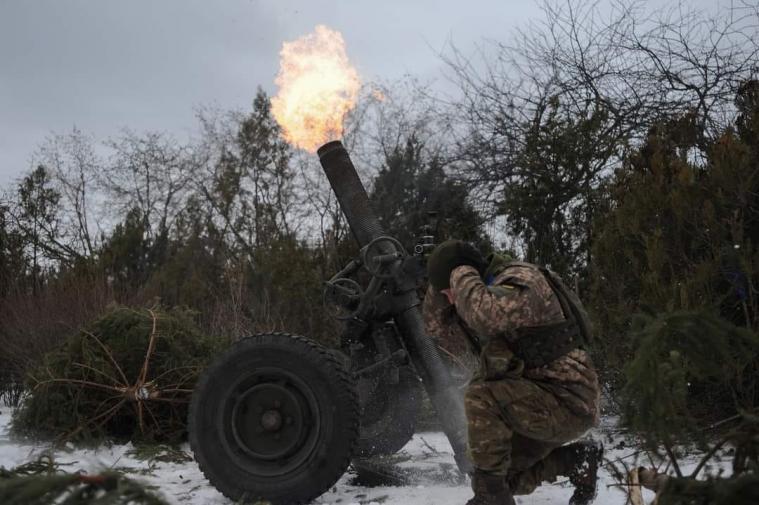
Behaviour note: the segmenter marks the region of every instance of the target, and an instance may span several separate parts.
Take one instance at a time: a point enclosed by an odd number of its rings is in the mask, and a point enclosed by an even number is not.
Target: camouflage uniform
[[[444,295],[430,286],[425,295],[422,310],[426,333],[434,338],[443,357],[449,364],[456,381],[463,385],[467,384],[478,367],[479,359],[478,355],[473,351],[469,338],[466,334],[467,329],[459,323],[459,317],[456,312],[456,308],[449,303]]]
[[[529,494],[543,481],[554,481],[557,475],[566,475],[573,465],[562,445],[577,438],[598,422],[600,391],[596,373],[588,355],[584,350],[576,349],[542,367],[525,369],[524,364],[510,349],[516,328],[557,322],[564,319],[560,304],[552,289],[539,271],[521,266],[510,266],[497,275],[490,286],[486,286],[475,268],[461,265],[452,271],[450,285],[455,298],[455,306],[443,310],[439,298],[426,297],[424,311],[427,332],[440,338],[441,345],[464,352],[458,344],[466,338],[466,334],[477,335],[483,345],[478,367],[465,395],[470,457],[477,469],[487,473],[507,476],[514,494]]]

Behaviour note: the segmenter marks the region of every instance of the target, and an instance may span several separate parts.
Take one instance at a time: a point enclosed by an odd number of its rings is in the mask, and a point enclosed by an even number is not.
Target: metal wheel
[[[276,505],[310,502],[332,486],[345,471],[353,454],[358,434],[358,399],[353,379],[344,362],[335,353],[305,338],[282,334],[266,334],[242,340],[217,359],[200,379],[190,406],[190,442],[201,470],[217,489],[233,500],[268,500]]]

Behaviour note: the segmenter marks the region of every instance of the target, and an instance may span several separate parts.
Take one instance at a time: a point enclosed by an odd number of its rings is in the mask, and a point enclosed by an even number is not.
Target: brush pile
[[[106,437],[118,440],[173,442],[181,440],[186,436],[186,416],[191,393],[198,376],[215,353],[219,343],[198,331],[188,313],[179,310],[141,309],[114,307],[90,325],[70,337],[64,346],[44,356],[41,366],[32,371],[27,380],[28,394],[13,419],[13,430],[20,435],[76,441],[97,441]]]

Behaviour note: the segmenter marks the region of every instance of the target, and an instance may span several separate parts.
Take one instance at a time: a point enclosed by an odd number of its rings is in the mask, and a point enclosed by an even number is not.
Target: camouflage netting
[[[29,393],[14,417],[12,426],[16,433],[37,437],[84,441],[112,437],[120,440],[177,441],[185,438],[187,410],[192,389],[199,374],[214,354],[218,344],[198,330],[187,313],[179,310],[139,309],[114,307],[100,318],[68,339],[65,345],[43,357],[43,364],[30,373],[27,382]]]

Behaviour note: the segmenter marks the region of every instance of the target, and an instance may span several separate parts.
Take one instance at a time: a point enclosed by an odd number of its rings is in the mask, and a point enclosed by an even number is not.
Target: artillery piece
[[[467,472],[470,466],[466,456],[466,423],[461,396],[434,341],[425,333],[417,291],[425,271],[421,254],[409,255],[397,240],[387,235],[372,211],[367,194],[341,141],[332,141],[318,149],[319,159],[353,234],[361,248],[361,254],[325,284],[325,301],[337,310],[332,314],[346,322],[339,349],[328,349],[304,337],[280,333],[257,335],[240,340],[215,360],[198,381],[190,406],[189,421],[190,443],[201,470],[215,487],[234,501],[264,499],[276,504],[306,503],[324,493],[343,475],[352,458],[395,453],[413,436],[423,386],[428,395],[452,447],[460,471]],[[428,236],[419,246],[419,253],[431,244]],[[368,277],[368,282],[358,282],[360,277]]]

